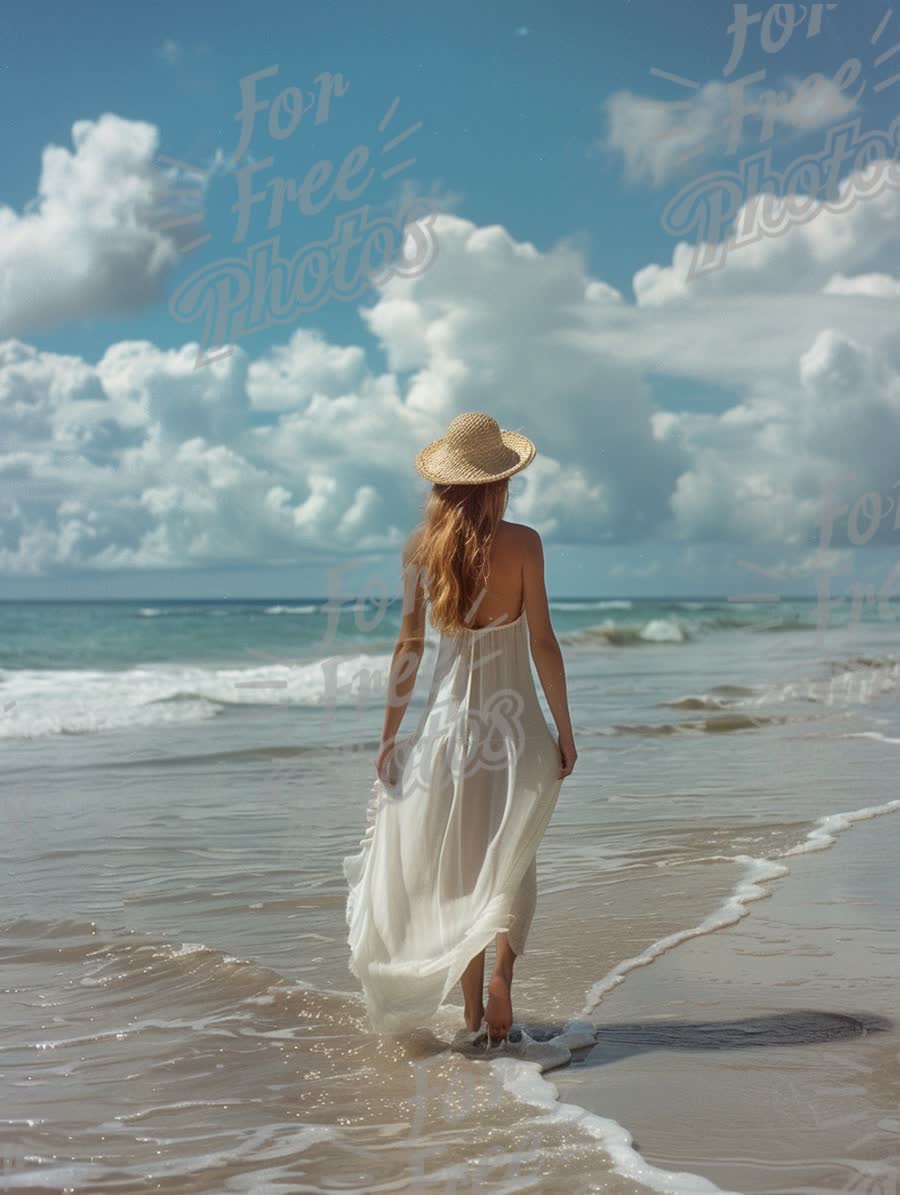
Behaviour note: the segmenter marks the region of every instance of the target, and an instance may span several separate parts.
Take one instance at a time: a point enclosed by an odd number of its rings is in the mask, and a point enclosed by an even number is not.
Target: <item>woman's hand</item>
[[[558,743],[561,760],[560,779],[563,779],[572,773],[577,757],[577,752],[574,741],[574,736],[570,733],[559,736]]]
[[[376,756],[375,767],[378,777],[386,787],[393,787],[397,782],[397,757],[395,750],[397,743],[396,738],[383,741]]]

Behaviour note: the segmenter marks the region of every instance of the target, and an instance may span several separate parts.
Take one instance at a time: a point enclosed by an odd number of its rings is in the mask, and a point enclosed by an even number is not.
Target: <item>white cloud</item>
[[[163,299],[165,280],[179,261],[178,241],[158,228],[167,184],[166,177],[152,165],[160,137],[155,126],[105,113],[97,121],[79,120],[72,125],[73,151],[53,144],[44,148],[38,194],[22,214],[0,205],[0,337],[18,337],[78,318],[135,312]]]
[[[784,91],[767,84],[746,87],[711,79],[685,98],[679,90],[672,100],[653,99],[624,90],[613,93],[606,101],[606,134],[600,143],[601,148],[622,154],[626,182],[646,182],[657,187],[685,169],[696,169],[697,160],[723,150],[733,154],[747,141],[756,149],[766,148],[769,127],[807,131],[828,125],[854,112],[858,106],[831,81],[823,78],[815,91],[809,91],[799,79],[788,80]]]
[[[260,411],[297,409],[317,394],[332,397],[351,391],[366,375],[365,352],[357,346],[346,347],[329,345],[318,332],[300,328],[294,333],[286,344],[277,347],[249,367],[247,390],[253,406]]]
[[[359,349],[331,345],[315,332],[301,331],[251,364],[241,346],[211,366],[195,371],[195,344],[166,352],[143,340],[114,344],[96,366],[9,341],[0,355],[0,416],[7,430],[0,472],[19,504],[0,551],[0,569],[14,573],[61,567],[171,567],[202,562],[280,559],[307,550],[346,552],[394,548],[412,524],[427,486],[413,471],[414,455],[458,410],[488,408],[503,425],[528,431],[540,446],[536,463],[514,483],[515,510],[549,532],[576,541],[647,535],[667,513],[668,495],[686,461],[679,447],[654,435],[649,390],[635,371],[550,342],[548,335],[589,292],[595,304],[618,307],[622,297],[585,277],[580,256],[568,248],[546,254],[514,241],[501,227],[480,228],[450,215],[438,217],[439,265],[418,278],[391,280],[363,315],[378,336],[388,361],[415,370],[402,386],[395,373],[372,373]],[[70,506],[75,497],[94,515],[90,524]],[[643,479],[632,467],[637,458],[648,466]]]
[[[799,548],[817,542],[823,532],[836,549],[868,539],[870,524],[865,503],[858,511],[858,534],[848,521],[850,511],[866,493],[876,494],[887,517],[897,496],[896,444],[900,443],[900,374],[876,348],[855,342],[836,330],[823,330],[799,359],[799,384],[746,400],[721,415],[679,415],[668,428],[668,435],[677,435],[693,458],[692,467],[679,478],[672,498],[677,534],[684,539],[713,539]],[[872,536],[872,543],[897,542],[892,518],[885,518]],[[827,515],[829,507],[848,509],[832,521]],[[833,499],[828,500],[828,486],[833,486]]]
[[[648,265],[634,275],[634,291],[640,306],[655,306],[708,296],[748,294],[874,293],[874,289],[841,290],[827,287],[833,276],[849,272],[866,274],[877,267],[879,273],[900,273],[900,190],[883,185],[878,193],[865,195],[875,174],[883,171],[883,163],[874,163],[864,171],[848,175],[840,183],[835,204],[838,210],[819,208],[807,223],[792,225],[786,221],[780,235],[763,235],[747,212],[755,207],[752,198],[742,205],[735,218],[735,227],[754,227],[757,237],[728,251],[720,267],[698,271],[695,263],[707,257],[708,244],[692,245],[682,241],[674,247],[671,266]],[[773,200],[771,223],[778,226],[785,201]]]
[[[824,293],[839,295],[857,295],[891,299],[900,297],[900,280],[881,273],[872,273],[849,277],[839,273],[828,280],[824,288]]]
[[[114,344],[96,365],[11,340],[0,344],[0,572],[23,575],[72,568],[142,568],[285,560],[396,549],[418,515],[427,485],[413,473],[414,454],[461,410],[488,409],[503,426],[525,430],[539,446],[535,463],[512,481],[509,517],[527,521],[558,542],[589,545],[678,541],[765,545],[773,559],[810,561],[825,479],[853,473],[839,499],[849,506],[866,490],[894,496],[896,446],[900,439],[900,348],[896,343],[896,308],[882,283],[863,282],[874,268],[898,274],[895,198],[886,193],[844,214],[844,224],[789,228],[780,247],[763,246],[742,265],[729,261],[714,285],[679,278],[677,248],[669,276],[681,286],[680,301],[629,306],[618,291],[585,273],[583,258],[570,244],[542,253],[495,225],[484,228],[445,213],[434,222],[440,252],[424,275],[390,279],[361,314],[385,356],[387,372],[375,372],[359,347],[337,345],[306,328],[252,362],[239,344],[229,357],[195,371],[196,344],[165,351],[144,340]],[[660,372],[726,387],[733,396],[726,409],[660,411],[647,375]],[[831,548],[847,547],[839,526]]]

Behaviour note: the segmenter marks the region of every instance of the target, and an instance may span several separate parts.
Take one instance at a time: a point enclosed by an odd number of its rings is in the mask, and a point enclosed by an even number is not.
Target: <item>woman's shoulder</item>
[[[515,544],[523,550],[534,550],[541,542],[541,538],[537,530],[527,524],[511,522],[504,520],[499,526],[506,529],[506,534],[510,542]]]
[[[537,530],[527,524],[514,522],[504,519],[498,525],[495,540],[501,540],[511,547],[525,552],[538,550],[542,543],[541,537]],[[421,543],[424,532],[424,526],[419,524],[410,531],[403,546],[403,559],[408,562]]]

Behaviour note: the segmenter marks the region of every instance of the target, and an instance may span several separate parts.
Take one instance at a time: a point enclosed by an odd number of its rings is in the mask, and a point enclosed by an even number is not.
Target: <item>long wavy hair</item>
[[[476,601],[483,595],[489,575],[491,548],[495,533],[507,506],[509,478],[494,482],[475,484],[433,484],[419,528],[421,533],[410,559],[418,568],[434,626],[437,631],[453,635],[471,627]]]

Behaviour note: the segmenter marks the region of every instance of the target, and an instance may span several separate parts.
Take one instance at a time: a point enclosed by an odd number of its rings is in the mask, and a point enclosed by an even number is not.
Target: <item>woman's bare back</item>
[[[486,589],[472,615],[472,625],[476,630],[491,625],[504,625],[517,619],[524,612],[527,618],[532,643],[553,637],[544,580],[542,543],[538,532],[526,525],[503,520],[498,524],[492,545]]]
[[[502,625],[516,620],[522,611],[523,602],[522,553],[522,537],[519,533],[520,525],[502,521],[498,524],[491,546],[487,585],[472,615],[472,625],[476,630],[489,625]]]

